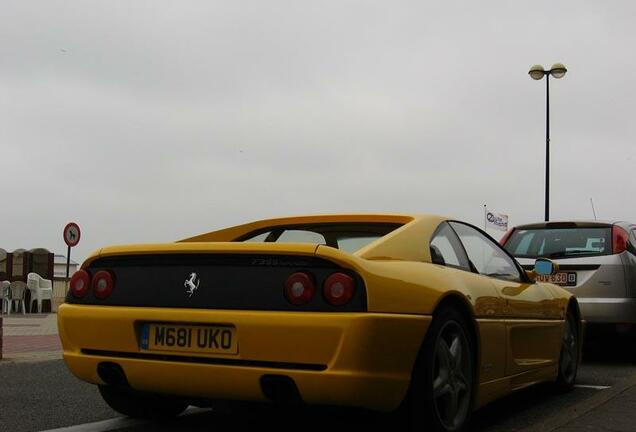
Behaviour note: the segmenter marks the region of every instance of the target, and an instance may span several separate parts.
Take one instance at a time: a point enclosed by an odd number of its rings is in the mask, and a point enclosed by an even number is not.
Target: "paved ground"
[[[634,410],[636,407],[636,382],[631,380],[631,387],[623,388],[612,397],[602,401],[602,404],[592,408],[584,414],[566,423],[563,423],[556,431],[562,432],[595,431],[630,432],[636,431],[636,417]]]
[[[248,410],[232,411],[226,409],[206,410],[191,409],[186,415],[174,421],[157,424],[121,418],[102,401],[95,387],[73,378],[61,359],[60,345],[57,339],[56,314],[4,317],[4,358],[0,363],[0,431],[24,432],[49,430],[64,427],[71,427],[63,432],[84,431],[168,432],[184,430],[197,431],[219,430],[250,431],[256,428],[275,428],[280,432],[296,430],[300,422],[307,431],[331,429],[341,430],[366,428],[370,432],[395,429],[391,418],[366,412],[276,410],[252,408]],[[625,431],[636,431],[636,363],[624,348],[634,343],[630,341],[607,340],[587,353],[578,378],[578,387],[566,394],[555,393],[549,386],[540,386],[523,391],[489,405],[474,415],[470,430],[480,432],[518,431],[522,432]]]
[[[196,432],[213,430],[243,432],[252,431],[256,428],[275,429],[280,432],[296,431],[300,423],[307,432],[330,430],[364,430],[378,432],[395,429],[392,418],[367,412],[311,410],[307,411],[259,409],[239,410],[194,411],[179,419],[158,424],[122,419],[103,402],[94,386],[81,382],[72,376],[61,360],[40,362],[17,362],[0,364],[0,431],[35,432],[83,424],[81,428],[69,429],[64,432],[111,431],[140,432],[174,432],[186,430]],[[547,385],[531,389],[493,403],[475,414],[470,430],[476,432],[534,432],[590,430],[636,431],[634,410],[636,398],[636,366],[627,364],[586,364],[581,371],[580,383],[597,382],[593,379],[611,370],[614,377],[605,382],[610,388],[577,388],[566,394],[554,393]]]
[[[61,346],[58,335],[56,314],[28,314],[24,315],[15,313],[11,315],[3,315],[3,344],[2,349],[3,361],[29,361],[61,358]]]

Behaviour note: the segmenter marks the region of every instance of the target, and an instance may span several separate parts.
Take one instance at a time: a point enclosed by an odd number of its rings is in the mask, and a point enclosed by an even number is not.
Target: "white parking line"
[[[582,385],[574,385],[574,387],[579,388],[586,388],[600,390],[604,390],[612,387],[610,386],[591,385],[586,385],[580,384]]]
[[[118,417],[118,418],[72,426],[47,430],[41,432],[107,432],[115,429],[119,429],[145,423],[145,421],[140,419],[135,419],[124,417]]]
[[[105,432],[146,423],[148,421],[141,419],[135,419],[127,417],[118,417],[112,419],[72,426],[46,430],[40,432]],[[190,406],[181,416],[191,415],[211,410],[208,408],[201,408]]]

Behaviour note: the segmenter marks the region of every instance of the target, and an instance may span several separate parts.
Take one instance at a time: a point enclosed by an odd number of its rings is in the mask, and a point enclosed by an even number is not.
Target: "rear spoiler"
[[[543,222],[531,224],[523,225],[515,227],[515,229],[542,229],[546,228],[551,229],[584,228],[608,228],[613,226],[613,224],[608,222],[584,221],[564,221],[562,222]]]
[[[94,260],[107,257],[167,254],[274,254],[314,256],[319,246],[318,244],[296,243],[250,243],[228,242],[200,242],[196,243],[173,243],[118,245],[102,248],[94,253],[82,264],[82,268],[89,266]]]

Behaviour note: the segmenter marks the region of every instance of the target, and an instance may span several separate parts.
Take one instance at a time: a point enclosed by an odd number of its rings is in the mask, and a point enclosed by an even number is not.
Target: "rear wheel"
[[[559,359],[558,373],[556,383],[559,390],[564,391],[570,390],[574,385],[578,370],[580,354],[580,342],[579,327],[575,316],[572,310],[568,310],[564,324],[562,339],[561,351]]]
[[[474,343],[466,320],[463,315],[453,308],[445,308],[436,313],[416,362],[406,407],[412,430],[454,432],[464,430],[471,414],[474,388]]]
[[[183,412],[189,404],[180,399],[172,397],[138,392],[129,389],[99,385],[99,392],[106,403],[114,410],[129,417],[151,419],[165,419],[175,417]]]

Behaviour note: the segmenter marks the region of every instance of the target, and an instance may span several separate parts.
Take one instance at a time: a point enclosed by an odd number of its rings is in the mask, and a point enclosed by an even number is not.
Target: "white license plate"
[[[235,327],[225,326],[211,326],[147,323],[142,326],[141,348],[150,351],[166,351],[200,353],[227,354],[238,354],[238,341]]]
[[[557,272],[556,274],[550,275],[537,275],[537,281],[551,283],[563,286],[576,286],[577,276],[576,272]]]

